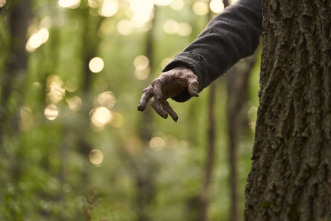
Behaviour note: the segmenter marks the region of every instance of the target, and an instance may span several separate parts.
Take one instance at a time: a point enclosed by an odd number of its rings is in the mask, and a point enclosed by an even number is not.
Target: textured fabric
[[[195,41],[190,44],[183,52],[179,54],[164,68],[163,72],[167,71],[179,66],[185,66],[189,68],[198,76],[199,86],[199,91],[206,87],[239,60],[254,53],[259,43],[259,38],[262,31],[262,0],[241,0],[236,3],[228,7],[220,14],[213,19]],[[172,98],[180,102],[186,101],[191,97],[186,89],[184,92]]]

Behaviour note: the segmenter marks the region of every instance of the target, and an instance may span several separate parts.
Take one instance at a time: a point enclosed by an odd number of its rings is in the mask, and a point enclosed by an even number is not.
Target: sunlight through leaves
[[[171,19],[170,19],[166,21],[163,27],[163,30],[168,34],[174,34],[178,32],[179,28],[179,24],[175,21]]]
[[[133,63],[135,67],[135,72],[134,72],[136,79],[140,80],[144,80],[147,79],[150,73],[149,63],[149,59],[145,56],[144,55],[140,55],[135,58]]]
[[[142,55],[137,56],[134,60],[134,65],[136,69],[140,70],[144,70],[144,69],[148,68],[149,64],[149,60],[146,56]]]
[[[104,0],[100,9],[99,10],[99,14],[102,16],[106,17],[110,17],[116,14],[119,10],[119,4],[117,0]]]
[[[108,108],[104,107],[97,107],[93,109],[92,109],[90,113],[90,118],[91,122],[93,125],[95,127],[102,130],[107,123],[109,123],[112,118],[112,114],[110,110]]]
[[[98,73],[102,71],[104,67],[104,62],[102,58],[98,57],[95,57],[91,59],[89,63],[89,69],[94,73]]]
[[[26,49],[28,52],[32,52],[36,50],[38,48],[43,44],[46,43],[49,37],[49,32],[47,28],[41,28],[38,32],[33,34],[28,40],[26,44]]]
[[[82,99],[78,96],[74,96],[70,98],[68,98],[67,97],[66,102],[68,105],[69,109],[73,111],[77,111],[81,109],[82,103]]]
[[[184,7],[184,3],[183,0],[173,0],[175,1],[171,2],[170,6],[172,9],[177,11],[182,9]]]
[[[134,23],[137,24],[143,25],[152,19],[153,17],[154,4],[153,0],[138,0],[140,1],[134,0],[130,0],[130,8],[133,12],[133,14],[132,18]]]
[[[63,85],[63,81],[57,76],[55,75],[53,75],[49,77],[48,76],[46,84],[47,96],[47,101],[53,103],[58,103],[64,97],[65,93],[65,89]]]
[[[189,36],[192,32],[192,28],[190,24],[186,23],[179,23],[179,26],[178,35],[183,36]]]
[[[212,12],[216,13],[220,13],[224,10],[224,6],[223,2],[222,2],[218,0],[212,0],[209,5],[210,5],[210,8]]]
[[[98,0],[88,0],[88,6],[92,8],[96,8],[100,7],[101,2]]]
[[[114,95],[111,91],[106,91],[101,93],[100,93],[97,98],[98,104],[102,106],[109,108],[107,109],[111,109],[115,106],[116,100],[116,99]]]
[[[192,7],[193,11],[196,15],[202,16],[207,14],[209,10],[209,7],[207,3],[205,2],[195,2]]]
[[[80,0],[59,0],[58,3],[59,6],[65,8],[75,9],[75,8],[79,7],[79,6],[81,2]]]
[[[154,137],[150,140],[149,144],[150,148],[154,150],[158,151],[162,150],[165,146],[165,140],[163,138],[159,137]]]
[[[6,4],[6,0],[0,0],[0,8],[4,6]]]
[[[132,34],[133,30],[133,26],[131,22],[128,20],[122,20],[117,23],[117,31],[122,35],[127,36],[131,34]]]
[[[101,166],[102,163],[104,159],[104,155],[103,155],[102,151],[101,151],[98,149],[94,149],[90,151],[89,155],[89,159],[91,163],[97,167]]]
[[[154,0],[154,4],[156,5],[160,5],[165,6],[170,4],[174,1],[172,0]]]
[[[45,117],[49,120],[55,120],[58,116],[59,112],[57,107],[53,104],[48,105],[45,109],[44,112]]]

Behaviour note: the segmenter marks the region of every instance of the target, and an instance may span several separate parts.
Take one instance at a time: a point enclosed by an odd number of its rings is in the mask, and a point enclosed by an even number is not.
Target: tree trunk
[[[297,0],[289,2],[274,0],[272,1],[263,1],[263,47],[262,51],[260,104],[258,115],[255,140],[252,158],[253,162],[246,189],[246,199],[245,220],[255,221],[264,220],[331,220],[331,59],[330,46],[331,6],[329,0]]]
[[[26,51],[25,46],[27,39],[27,31],[31,15],[32,5],[32,0],[18,0],[16,1],[10,2],[5,6],[6,10],[4,13],[6,17],[5,26],[8,26],[9,37],[8,48],[3,48],[5,53],[3,54],[5,62],[4,67],[0,76],[0,120],[1,124],[0,129],[0,139],[1,146],[3,141],[2,138],[3,133],[16,132],[19,130],[19,110],[23,101],[23,90],[25,82],[28,59],[28,55]],[[15,97],[16,102],[10,103],[10,99]]]
[[[0,74],[0,151],[4,154],[5,158],[10,159],[9,172],[12,182],[16,182],[20,179],[22,162],[21,161],[20,152],[16,155],[10,155],[6,145],[9,140],[17,140],[17,136],[19,132],[20,109],[23,105],[25,80],[27,75],[28,55],[26,51],[25,46],[27,39],[27,31],[32,12],[32,0],[19,0],[7,3],[5,12],[4,13],[6,17],[5,22],[5,26],[8,26],[9,39],[8,42],[8,47],[3,47],[4,68]]]
[[[202,219],[203,221],[207,221],[209,220],[208,215],[208,207],[210,199],[211,188],[212,174],[214,165],[215,157],[215,148],[216,136],[215,113],[214,109],[215,103],[216,86],[215,83],[211,85],[210,84],[210,88],[208,102],[208,147],[206,161],[204,179],[203,183],[203,187],[201,196],[202,204]]]
[[[243,60],[227,72],[226,81],[227,79],[227,111],[226,109],[227,114],[226,118],[227,118],[228,147],[228,153],[230,173],[229,177],[230,181],[230,221],[237,221],[241,220],[240,215],[241,214],[239,206],[238,179],[237,158],[239,134],[240,129],[243,127],[240,123],[242,118],[240,114],[245,105],[248,100],[248,94],[249,78],[251,70],[255,63],[256,55],[251,57]]]
[[[154,130],[153,127],[153,117],[151,109],[147,108],[142,114],[141,122],[139,125],[139,137],[143,144],[144,148],[140,153],[134,156],[126,155],[131,158],[131,169],[133,173],[133,177],[135,178],[136,190],[135,205],[136,221],[148,221],[152,220],[150,213],[150,207],[156,195],[156,186],[155,182],[158,169],[158,163],[150,156],[149,151],[150,151],[149,144]],[[154,47],[155,39],[154,37],[158,10],[156,6],[154,9],[154,16],[151,22],[151,29],[147,32],[145,44],[145,55],[149,61],[149,66],[151,73],[155,72],[154,61]]]

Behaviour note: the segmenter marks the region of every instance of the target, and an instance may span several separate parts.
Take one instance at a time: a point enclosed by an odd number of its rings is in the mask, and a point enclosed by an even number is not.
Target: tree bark
[[[245,220],[327,220],[331,219],[331,60],[330,45],[331,9],[330,0],[297,0],[289,2],[278,0],[272,1],[263,1],[263,44],[260,83],[261,89],[259,94],[260,100],[253,153],[252,157],[253,163],[246,189],[246,199]]]

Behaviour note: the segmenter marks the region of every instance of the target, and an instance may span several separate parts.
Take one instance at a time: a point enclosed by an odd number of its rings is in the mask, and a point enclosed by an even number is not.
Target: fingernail
[[[197,98],[199,95],[198,90],[197,89],[193,89],[193,93]]]

